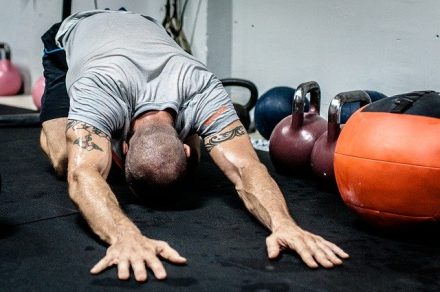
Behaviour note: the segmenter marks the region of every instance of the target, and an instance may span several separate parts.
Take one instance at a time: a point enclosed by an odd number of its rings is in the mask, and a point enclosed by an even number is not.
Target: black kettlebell
[[[234,107],[241,122],[246,129],[249,130],[251,121],[250,115],[250,111],[255,107],[258,97],[258,90],[255,84],[249,80],[237,78],[226,78],[220,80],[224,87],[236,86],[246,88],[250,91],[250,96],[248,102],[244,105],[233,102]]]

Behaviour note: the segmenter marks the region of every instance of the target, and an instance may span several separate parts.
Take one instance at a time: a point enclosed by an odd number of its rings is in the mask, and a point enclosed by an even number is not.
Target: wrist
[[[284,216],[282,217],[273,219],[270,226],[270,230],[273,232],[275,232],[279,230],[288,226],[291,227],[298,227],[294,221],[290,216]]]
[[[110,236],[109,244],[112,245],[117,242],[123,239],[125,239],[129,237],[135,237],[142,236],[142,234],[139,229],[135,226],[131,224],[122,224],[116,228],[115,231],[117,231]]]

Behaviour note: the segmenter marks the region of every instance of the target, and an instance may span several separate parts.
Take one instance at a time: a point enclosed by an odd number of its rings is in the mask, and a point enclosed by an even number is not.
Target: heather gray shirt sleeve
[[[207,83],[208,85],[199,92],[196,93],[182,109],[179,114],[176,123],[176,127],[182,138],[188,136],[189,134],[196,133],[203,138],[219,132],[238,118],[231,101],[226,91],[219,80],[212,74],[201,71],[198,75],[206,75],[210,79]]]
[[[128,119],[129,115],[127,105],[118,96],[118,90],[112,87],[113,82],[101,82],[97,83],[97,78],[85,76],[77,80],[69,89],[70,103],[69,119],[85,122],[101,130],[110,137],[115,132],[115,128],[128,131],[128,127],[130,123]]]

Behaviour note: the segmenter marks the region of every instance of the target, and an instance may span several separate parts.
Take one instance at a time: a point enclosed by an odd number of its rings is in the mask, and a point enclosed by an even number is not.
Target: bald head
[[[125,164],[125,172],[127,181],[130,187],[136,194],[141,195],[147,190],[155,190],[166,189],[180,183],[186,175],[187,169],[187,159],[185,154],[183,145],[178,136],[174,128],[170,125],[159,123],[152,123],[139,126],[134,133],[129,142],[129,146]]]

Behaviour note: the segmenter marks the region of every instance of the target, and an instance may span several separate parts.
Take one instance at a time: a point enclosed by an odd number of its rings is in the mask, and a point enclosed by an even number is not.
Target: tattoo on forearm
[[[209,153],[213,148],[221,143],[226,141],[231,140],[235,137],[241,136],[246,134],[246,129],[242,126],[237,126],[237,127],[229,131],[210,137],[205,145],[206,148]]]
[[[103,149],[93,142],[92,134],[101,137],[105,138],[110,141],[110,137],[100,130],[93,126],[89,124],[80,121],[74,120],[69,120],[66,127],[66,133],[69,129],[74,130],[83,130],[88,133],[83,136],[76,139],[73,143],[74,145],[78,145],[79,147],[89,151],[96,150],[103,151]]]

